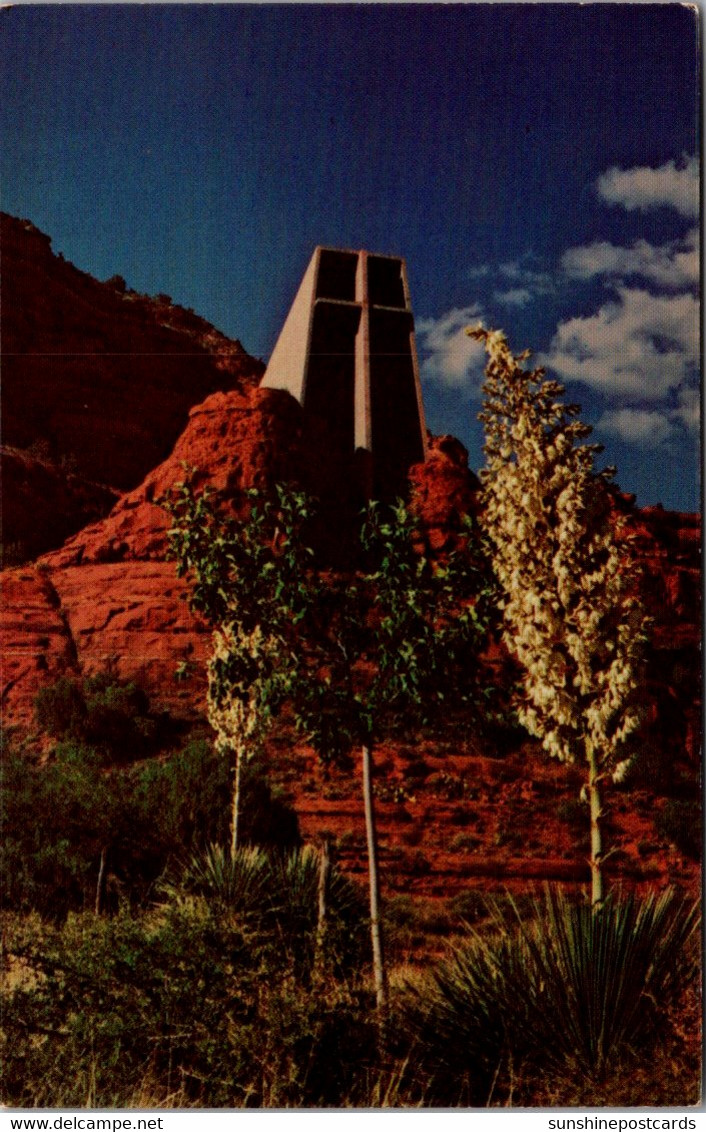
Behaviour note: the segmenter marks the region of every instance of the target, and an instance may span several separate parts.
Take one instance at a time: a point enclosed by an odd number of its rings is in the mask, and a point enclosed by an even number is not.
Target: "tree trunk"
[[[331,869],[331,856],[330,852],[331,840],[329,834],[324,834],[321,841],[318,891],[318,909],[315,960],[314,964],[315,970],[323,965],[323,952],[328,914],[328,897]]]
[[[369,875],[370,912],[374,981],[378,1011],[383,1015],[387,1004],[387,981],[384,961],[382,931],[380,916],[379,884],[377,854],[377,842],[372,785],[372,754],[370,746],[362,744],[362,769]]]
[[[602,810],[598,767],[595,751],[591,748],[588,753],[589,775],[588,786],[590,813],[591,852],[590,856],[591,884],[591,899],[592,905],[595,909],[602,904],[604,897],[603,871],[602,858],[603,854],[602,833],[600,825]]]
[[[234,781],[232,801],[231,824],[231,845],[230,852],[231,860],[234,861],[238,847],[239,837],[240,802],[243,753],[242,745],[237,745],[235,755],[235,764]]]
[[[95,914],[100,915],[102,911],[105,887],[105,873],[107,853],[107,848],[105,845],[101,850],[99,869],[96,886],[95,903]]]

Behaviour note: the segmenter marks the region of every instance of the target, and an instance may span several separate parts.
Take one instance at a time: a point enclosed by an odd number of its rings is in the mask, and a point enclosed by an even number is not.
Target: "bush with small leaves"
[[[58,744],[50,761],[38,766],[26,753],[9,747],[4,753],[0,786],[0,819],[4,836],[0,845],[0,865],[5,907],[26,911],[33,909],[60,921],[71,909],[115,910],[123,899],[134,905],[147,901],[155,883],[170,863],[199,847],[227,836],[228,767],[206,740],[195,740],[163,760],[152,760],[141,766],[103,768],[103,757],[95,748],[71,740]],[[300,844],[296,815],[271,790],[261,770],[250,765],[243,786],[245,817],[243,828],[245,841],[290,849]]]
[[[683,854],[697,861],[701,860],[703,848],[703,810],[701,800],[696,798],[693,799],[669,799],[655,821],[655,827],[657,834],[674,844]]]
[[[61,739],[67,737],[76,738],[82,734],[86,716],[86,705],[84,697],[77,681],[67,676],[62,676],[54,683],[41,688],[37,694],[34,703],[38,725],[53,738]]]
[[[14,1107],[132,1107],[149,1091],[152,1106],[231,1108],[334,1105],[357,1088],[375,1059],[375,1030],[366,1019],[371,1007],[365,995],[334,981],[311,987],[302,984],[290,967],[287,954],[197,896],[137,918],[123,911],[108,919],[72,914],[61,928],[49,928],[33,920],[8,926],[6,945],[25,977],[2,991],[3,1102]]]
[[[35,713],[39,726],[53,738],[86,743],[101,751],[107,761],[121,760],[129,761],[155,750],[169,734],[168,718],[151,712],[148,696],[136,683],[117,680],[108,672],[79,681],[64,675],[54,683],[41,688],[35,698]]]

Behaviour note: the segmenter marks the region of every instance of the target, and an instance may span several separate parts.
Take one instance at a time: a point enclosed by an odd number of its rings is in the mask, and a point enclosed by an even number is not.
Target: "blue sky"
[[[527,346],[559,375],[618,469],[618,482],[643,502],[694,510],[699,504],[698,257],[699,76],[696,10],[681,4],[536,4],[499,5],[135,5],[15,7],[0,12],[1,206],[52,235],[54,249],[101,279],[120,272],[137,291],[167,292],[240,340],[251,353],[267,358],[316,243],[405,255],[415,311],[428,423],[435,432],[453,432],[469,446],[472,467],[483,465],[478,413],[483,359],[462,329],[477,318],[504,328],[517,352]]]

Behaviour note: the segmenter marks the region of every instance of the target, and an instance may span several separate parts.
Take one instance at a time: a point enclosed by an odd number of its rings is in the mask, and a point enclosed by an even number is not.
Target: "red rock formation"
[[[166,456],[185,427],[189,409],[217,390],[246,389],[259,382],[264,366],[194,313],[172,304],[166,295],[154,299],[131,292],[119,278],[102,284],[52,252],[50,238],[27,222],[0,213],[3,282],[1,300],[3,368],[2,443],[24,452],[24,460],[10,453],[4,486],[4,542],[28,557],[60,543],[77,528],[109,510],[113,500],[108,488],[131,489]],[[43,510],[51,510],[51,522],[42,522]],[[27,512],[36,520],[31,531]],[[95,484],[110,485],[97,491]]]
[[[265,488],[280,480],[299,480],[311,489],[324,483],[325,437],[309,435],[298,402],[282,391],[255,388],[244,392],[216,393],[191,411],[188,425],[169,458],[149,474],[138,488],[122,496],[108,517],[82,529],[58,550],[44,555],[39,564],[72,642],[73,652],[45,668],[41,650],[36,650],[33,661],[53,680],[62,664],[89,675],[109,665],[119,676],[139,678],[158,704],[186,714],[202,708],[203,682],[191,686],[190,699],[173,674],[182,661],[203,661],[206,646],[204,632],[187,611],[184,586],[177,581],[173,565],[165,562],[168,515],[158,503],[184,475],[187,466],[195,486],[207,483],[227,506],[241,501],[244,488]],[[450,547],[472,500],[477,481],[468,469],[465,449],[450,437],[432,443],[430,461],[413,469],[413,494],[433,548]],[[31,665],[24,679],[12,668],[4,705],[7,720],[31,720],[31,702],[41,678]],[[20,611],[26,598],[21,580],[34,591],[34,571],[16,571],[4,602],[9,615],[10,652],[17,621],[12,611]],[[346,470],[327,468],[328,493],[343,479]],[[27,601],[37,602],[28,589]]]
[[[386,743],[376,751],[377,826],[381,849],[381,873],[387,891],[443,899],[474,892],[509,891],[522,893],[549,880],[584,888],[588,881],[588,813],[579,803],[581,772],[546,758],[529,743],[503,758],[490,758],[474,736],[460,734],[454,746],[420,738],[413,743]],[[294,801],[303,835],[314,840],[325,830],[337,840],[339,860],[345,869],[365,882],[366,854],[358,766],[346,775],[340,772],[324,776],[307,750],[283,743],[270,749],[271,772]],[[612,853],[607,875],[637,888],[677,884],[699,895],[700,866],[655,835],[655,818],[666,802],[644,789],[627,795],[614,791],[606,797]]]
[[[56,551],[45,555],[44,560],[51,570],[64,567],[126,561],[165,559],[168,514],[159,504],[173,486],[188,475],[195,488],[207,484],[227,507],[241,500],[243,491],[252,487],[264,489],[278,481],[294,478],[300,471],[303,460],[301,443],[302,427],[300,406],[290,395],[281,391],[256,389],[214,394],[191,410],[187,426],[169,458],[150,473],[139,487],[123,496],[106,519],[85,528]]]
[[[198,467],[197,481],[209,482],[226,503],[236,504],[243,488],[294,477],[311,486],[329,465],[324,445],[311,442],[298,404],[284,392],[256,390],[215,394],[190,412],[189,422],[171,457],[147,476],[142,485],[121,498],[108,517],[88,527],[32,567],[6,571],[2,606],[3,708],[5,721],[31,729],[35,691],[62,673],[89,674],[110,667],[118,677],[139,679],[156,704],[186,718],[204,708],[203,668],[209,645],[208,631],[189,614],[185,587],[164,557],[167,516],[157,502],[184,473],[183,463]],[[501,758],[471,735],[454,733],[454,740],[387,743],[377,751],[380,829],[386,884],[399,891],[448,897],[472,888],[508,887],[520,890],[540,878],[581,884],[588,874],[581,838],[562,815],[562,806],[578,798],[577,772],[549,763],[529,745]],[[632,514],[631,522],[655,588],[652,597],[657,625],[653,670],[663,670],[662,693],[653,681],[651,740],[677,745],[682,758],[686,736],[670,716],[670,736],[661,731],[662,695],[684,720],[698,712],[693,684],[697,673],[698,519],[654,510]],[[285,732],[273,738],[269,752],[273,777],[294,802],[306,837],[328,828],[339,838],[341,861],[354,874],[363,870],[364,840],[357,772],[323,774],[310,751]],[[411,469],[412,492],[427,529],[428,544],[439,551],[452,548],[464,512],[472,506],[476,484],[459,442],[446,437],[433,443],[428,464]],[[616,873],[632,882],[698,884],[698,869],[666,845],[654,843],[654,815],[662,803],[651,796],[626,801],[617,794],[612,800]],[[174,679],[178,664],[193,661],[193,677],[185,684]],[[681,683],[675,679],[675,657],[682,658]]]
[[[43,679],[49,682],[66,670],[88,675],[110,667],[118,677],[137,678],[147,688],[155,703],[187,716],[203,709],[203,681],[200,677],[209,637],[188,611],[185,586],[176,577],[174,564],[165,561],[168,515],[157,502],[185,475],[184,464],[196,469],[194,483],[207,483],[226,501],[237,501],[247,487],[263,488],[277,480],[294,477],[301,458],[301,412],[298,403],[285,392],[255,388],[246,391],[214,394],[191,412],[188,426],[169,459],[152,472],[140,487],[122,497],[108,517],[83,529],[59,550],[45,555],[36,567],[6,572],[1,645],[5,663],[3,678],[3,711],[6,722],[32,722],[32,699]],[[34,621],[42,621],[42,602],[47,620],[61,625],[65,647],[47,653],[42,634],[34,631]],[[194,660],[197,677],[187,690],[174,679],[178,663]],[[25,608],[34,610],[28,621]]]
[[[3,529],[3,565],[10,565],[33,559],[49,547],[58,546],[71,534],[108,513],[119,497],[119,492],[99,484],[95,484],[50,461],[33,457],[29,452],[5,446],[0,452],[0,461],[3,497],[2,517]]]
[[[701,519],[700,515],[669,512],[660,507],[648,507],[638,511],[635,522],[639,555],[644,569],[646,604],[653,619],[648,666],[649,687],[651,695],[645,739],[661,753],[670,752],[675,763],[685,760],[692,768],[700,766],[702,737],[701,636]]]
[[[411,493],[416,513],[420,516],[426,533],[428,548],[432,553],[454,549],[458,535],[462,528],[464,516],[475,514],[477,510],[476,497],[480,484],[478,479],[468,466],[468,452],[456,438],[449,436],[429,437],[427,462],[413,466],[410,472]]]
[[[183,607],[183,588],[174,582],[172,566],[164,563],[168,517],[158,502],[183,475],[185,466],[195,469],[194,483],[207,482],[228,504],[239,499],[244,488],[263,487],[282,479],[298,479],[311,489],[324,481],[324,466],[335,485],[322,436],[311,438],[297,402],[283,391],[252,389],[214,394],[190,412],[189,421],[171,456],[148,475],[140,486],[122,497],[107,518],[87,527],[40,561],[45,578],[50,580],[74,640],[78,666],[92,671],[108,658],[117,657],[126,674],[156,672],[159,679],[148,678],[150,692],[165,703],[172,703],[177,692],[163,678],[171,649],[175,666],[192,650],[201,650],[200,636]],[[685,719],[698,708],[699,570],[700,521],[697,516],[681,516],[655,508],[636,511],[622,501],[649,579],[647,594],[654,619],[653,665],[666,688],[662,698],[677,705]],[[433,439],[428,462],[411,469],[411,492],[433,551],[452,547],[464,514],[474,509],[477,478],[468,470],[466,449],[451,437]],[[27,716],[27,700],[13,676],[13,702],[25,701],[21,714]],[[13,606],[19,592],[16,580],[8,602]],[[165,628],[170,644],[161,641],[160,626]],[[143,626],[150,637],[138,644]],[[122,627],[133,637],[121,639]],[[115,596],[124,589],[125,600]]]
[[[32,566],[3,572],[2,576],[2,601],[0,605],[0,657],[2,661],[2,715],[4,725],[30,722],[32,717],[32,699],[42,685],[53,682],[66,671],[76,669],[77,661],[72,634],[66,623],[60,600],[46,569]]]

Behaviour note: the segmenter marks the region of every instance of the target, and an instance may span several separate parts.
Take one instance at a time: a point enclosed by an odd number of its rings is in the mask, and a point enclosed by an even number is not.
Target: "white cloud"
[[[701,430],[701,397],[699,389],[692,387],[678,391],[678,407],[671,412],[671,419],[679,423],[691,435],[698,438]]]
[[[618,438],[628,444],[639,447],[656,446],[671,442],[684,442],[685,436],[698,441],[700,434],[700,396],[697,388],[679,390],[676,407],[653,408],[649,409],[632,406],[610,410],[604,413],[597,423],[598,431]]]
[[[422,380],[452,389],[467,389],[469,394],[478,393],[483,382],[486,359],[483,346],[468,337],[465,332],[467,327],[480,321],[487,322],[486,312],[479,302],[461,308],[454,308],[433,319],[416,319],[416,330]],[[474,265],[466,271],[467,278],[487,289],[488,295],[497,305],[518,308],[524,307],[538,296],[553,293],[556,289],[555,280],[549,273],[539,269],[533,257],[529,253],[517,260],[491,265]],[[495,326],[498,320],[492,317],[491,321]]]
[[[639,276],[661,288],[678,290],[698,287],[700,266],[699,233],[697,228],[692,228],[683,239],[672,241],[663,245],[655,246],[643,239],[636,240],[631,247],[620,247],[606,241],[597,241],[591,244],[568,249],[562,257],[562,268],[571,279],[590,280],[598,277],[615,278],[625,278]]]
[[[481,384],[485,360],[484,346],[468,337],[465,332],[467,326],[477,323],[482,317],[482,311],[478,303],[467,307],[452,309],[436,319],[417,319],[416,324],[416,335],[421,356],[421,375],[425,379],[450,388],[477,387]]]
[[[518,306],[526,306],[533,298],[532,294],[528,288],[519,287],[517,288],[512,288],[506,291],[496,291],[492,294],[495,301],[503,305]]]
[[[599,420],[597,426],[598,431],[616,437],[629,444],[638,446],[657,445],[672,438],[674,431],[672,423],[662,412],[629,407],[606,412]]]
[[[482,265],[475,265],[467,270],[466,275],[470,280],[475,281],[486,278],[490,275],[491,269],[487,263]]]
[[[560,262],[566,278],[602,282],[612,295],[594,315],[560,322],[547,354],[540,360],[568,381],[578,381],[603,395],[608,405],[596,428],[631,445],[648,448],[700,436],[699,331],[700,237],[694,226],[685,235],[656,246],[642,238],[625,248],[603,240],[566,250]],[[699,215],[699,162],[693,157],[678,167],[674,160],[658,168],[611,169],[597,180],[598,190],[604,200],[633,211],[669,206],[686,218]]]
[[[613,167],[600,177],[597,183],[598,192],[607,203],[619,205],[629,210],[648,210],[665,206],[671,207],[683,216],[694,218],[699,216],[699,159],[691,156],[680,166],[673,160],[655,169],[645,166],[623,169]]]
[[[625,248],[603,239],[566,250],[555,273],[546,272],[531,252],[514,261],[470,267],[466,277],[485,288],[489,304],[520,310],[539,298],[557,297],[560,286],[575,280],[603,285],[605,295],[597,311],[585,316],[568,318],[558,324],[549,348],[536,362],[554,371],[563,381],[580,383],[601,397],[605,409],[597,424],[598,433],[644,448],[684,443],[688,435],[698,438],[700,429],[699,338],[700,231],[694,224],[685,234],[656,245],[641,237]],[[673,160],[659,167],[611,168],[596,181],[599,195],[605,202],[631,210],[645,211],[667,206],[683,218],[699,217],[699,159],[686,157],[680,164]],[[482,383],[485,358],[481,346],[467,338],[465,329],[484,315],[479,303],[417,322],[422,377],[438,385],[478,392]]]
[[[475,283],[484,282],[486,286],[494,285],[493,297],[495,301],[503,305],[523,306],[537,297],[553,294],[557,291],[556,279],[551,273],[541,270],[536,266],[536,258],[530,252],[518,259],[493,265],[475,265],[466,272],[468,279]]]
[[[645,290],[618,286],[616,291],[617,298],[605,303],[595,315],[569,319],[559,324],[548,351],[540,360],[541,364],[549,366],[565,380],[577,381],[624,403],[636,399],[656,403],[675,390],[695,384],[698,370],[699,336],[699,303],[692,294],[652,295]]]
[[[514,285],[514,289],[527,291],[531,297],[548,295],[554,293],[556,289],[556,281],[550,272],[540,270],[529,265],[534,261],[534,257],[528,256],[521,260],[506,262],[498,266],[498,274],[505,281]]]

